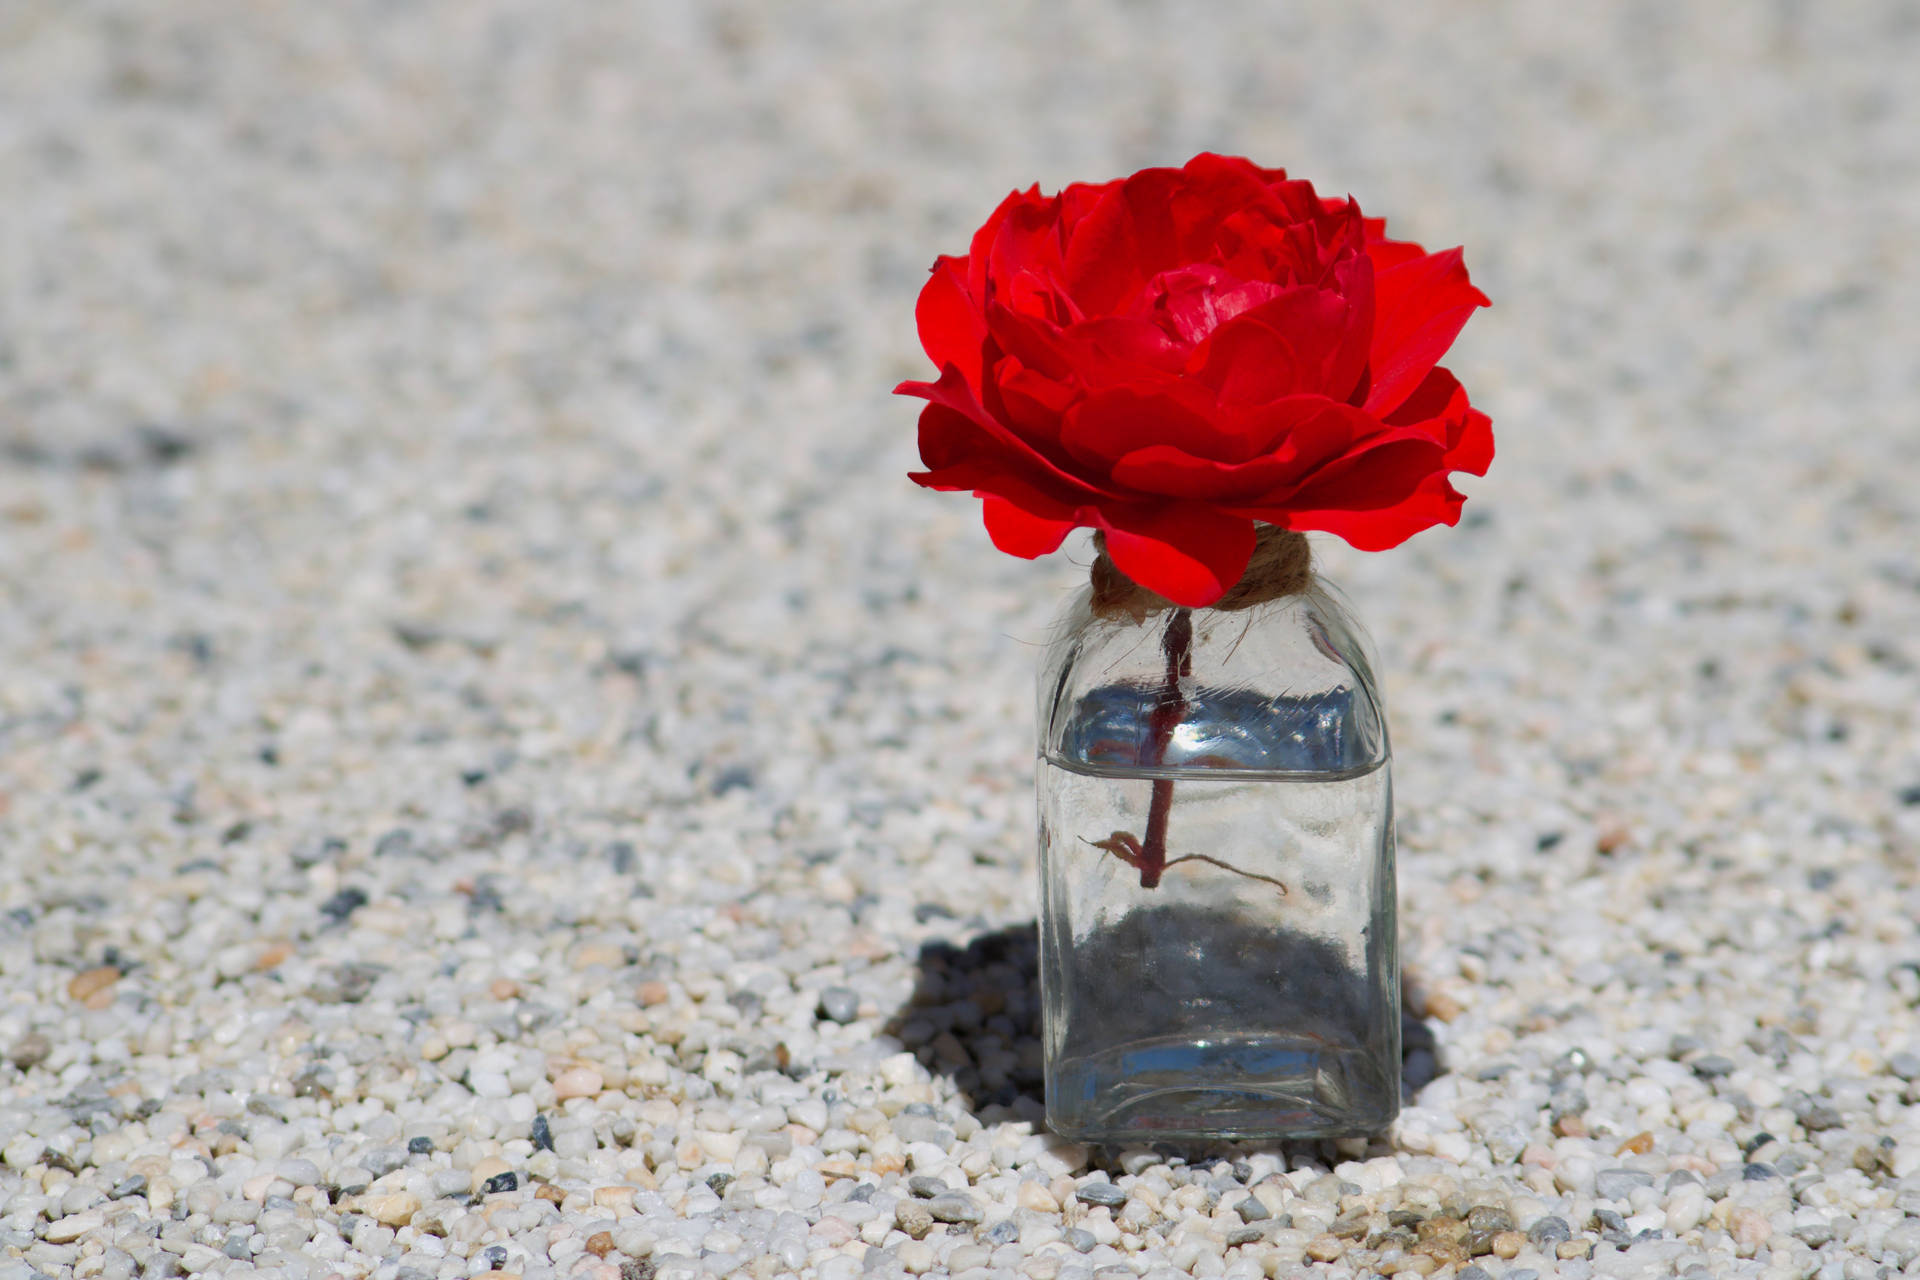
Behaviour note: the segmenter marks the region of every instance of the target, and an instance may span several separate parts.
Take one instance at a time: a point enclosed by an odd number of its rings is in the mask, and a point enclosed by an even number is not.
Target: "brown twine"
[[[1221,610],[1241,610],[1304,591],[1312,581],[1310,544],[1304,534],[1264,524],[1257,527],[1256,544],[1246,569],[1238,583],[1210,607]],[[1107,618],[1126,616],[1138,621],[1156,612],[1176,607],[1173,602],[1131,581],[1117,569],[1108,555],[1104,533],[1095,532],[1096,560],[1091,571],[1091,608],[1096,616]]]

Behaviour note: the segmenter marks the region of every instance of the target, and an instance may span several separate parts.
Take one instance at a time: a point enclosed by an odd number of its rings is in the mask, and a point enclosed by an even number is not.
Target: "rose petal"
[[[983,521],[995,548],[1029,560],[1055,551],[1077,522],[1070,518],[1052,518],[1032,512],[1006,497],[986,492],[983,496]]]
[[[1290,528],[1299,527],[1293,521],[1302,514],[1334,510],[1357,511],[1385,509],[1405,500],[1428,476],[1443,472],[1442,445],[1415,431],[1402,429],[1365,442],[1333,463],[1319,469],[1282,502],[1251,503],[1235,508],[1246,515]]]
[[[1179,183],[1178,170],[1150,169],[1138,173],[1103,194],[1070,234],[1065,257],[1065,276],[1069,291],[1087,315],[1112,315],[1123,309],[1147,279],[1181,262],[1178,231],[1172,219],[1171,202]]]
[[[1376,315],[1370,361],[1372,383],[1365,408],[1383,416],[1395,410],[1418,387],[1451,344],[1475,308],[1489,305],[1485,296],[1469,280],[1458,248],[1398,265],[1375,275]]]
[[[1413,535],[1437,524],[1456,525],[1464,499],[1441,472],[1427,476],[1408,496],[1392,505],[1372,510],[1323,509],[1291,512],[1286,528],[1327,532],[1340,537],[1358,550],[1369,551],[1386,550],[1399,545]]]
[[[920,416],[920,453],[929,471],[912,477],[927,487],[960,488],[959,476],[1012,472],[1045,489],[1092,499],[1107,492],[1080,475],[1064,469],[1040,449],[985,411],[957,368],[948,365],[937,384],[901,383],[895,393],[919,396],[931,402]],[[979,487],[970,478],[964,487]]]
[[[1430,434],[1446,443],[1445,465],[1448,470],[1484,475],[1492,461],[1494,447],[1489,417],[1470,406],[1464,389],[1448,370],[1436,367],[1398,409],[1384,420],[1390,425],[1419,425]]]
[[[1183,389],[1189,403],[1183,403],[1177,392],[1118,388],[1092,394],[1069,410],[1062,423],[1061,446],[1077,463],[1104,476],[1116,459],[1140,449],[1172,443],[1189,455],[1235,461],[1245,457],[1244,442],[1206,412],[1206,403],[1192,404],[1192,389]]]
[[[1379,432],[1379,424],[1356,409],[1315,397],[1295,397],[1245,418],[1239,426],[1249,440],[1258,441],[1258,453],[1241,460],[1222,461],[1198,457],[1179,447],[1154,443],[1128,453],[1115,462],[1110,473],[1114,483],[1136,491],[1181,498],[1213,500],[1231,506],[1283,504],[1303,483],[1310,482],[1317,470],[1347,452],[1356,441]]]
[[[1201,608],[1218,600],[1243,575],[1255,542],[1253,521],[1200,503],[1174,503],[1163,506],[1104,509],[1100,512],[1108,554],[1117,569],[1129,579],[1181,605]]]
[[[1356,322],[1363,319],[1352,302],[1339,294],[1314,288],[1292,289],[1220,326],[1188,362],[1200,381],[1214,389],[1222,405],[1265,403],[1292,394],[1317,393],[1344,400],[1357,380],[1366,349],[1366,333]]]
[[[957,366],[970,387],[978,391],[981,385],[982,349],[988,331],[979,308],[966,292],[966,260],[943,256],[937,261],[916,302],[916,323],[923,348],[937,366]]]

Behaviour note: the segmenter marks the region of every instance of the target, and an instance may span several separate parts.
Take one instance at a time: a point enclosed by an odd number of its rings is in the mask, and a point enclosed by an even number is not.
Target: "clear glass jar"
[[[1038,798],[1043,904],[1040,934],[1047,1120],[1060,1135],[1105,1143],[1376,1134],[1393,1120],[1400,1102],[1399,977],[1389,747],[1385,719],[1360,632],[1332,593],[1316,581],[1302,592],[1237,610],[1164,608],[1140,618],[1096,616],[1084,591],[1060,619],[1040,674]]]

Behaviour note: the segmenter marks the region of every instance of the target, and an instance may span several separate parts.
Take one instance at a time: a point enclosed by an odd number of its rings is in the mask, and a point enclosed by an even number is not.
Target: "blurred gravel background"
[[[272,1272],[292,1277],[1005,1276],[1474,1274],[1878,1277],[1920,1267],[1920,935],[1920,307],[1920,15],[1910,3],[926,4],[417,1],[0,4],[0,1279]],[[911,487],[914,404],[886,392],[923,369],[910,316],[922,274],[1015,185],[1102,179],[1208,148],[1284,165],[1435,247],[1459,243],[1492,298],[1448,361],[1494,418],[1501,454],[1462,523],[1375,558],[1321,548],[1379,643],[1397,747],[1413,1104],[1390,1139],[1205,1159],[1074,1149],[1036,1125],[1030,679],[1048,617],[1085,570],[1085,550],[1029,565],[991,550],[972,502]]]

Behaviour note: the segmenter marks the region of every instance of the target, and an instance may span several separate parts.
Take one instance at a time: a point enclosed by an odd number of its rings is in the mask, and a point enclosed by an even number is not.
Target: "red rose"
[[[941,373],[936,383],[904,382],[896,391],[929,400],[918,421],[922,486],[976,492],[994,545],[1028,559],[1055,550],[1073,527],[1103,529],[1108,553],[1121,573],[1181,605],[1206,606],[1238,582],[1255,542],[1255,522],[1335,533],[1360,549],[1385,549],[1436,523],[1456,523],[1463,498],[1448,482],[1449,471],[1484,474],[1493,454],[1490,422],[1438,361],[1484,296],[1470,282],[1458,249],[1437,253],[1385,237],[1383,220],[1364,218],[1352,200],[1319,198],[1310,184],[1237,158],[1200,154],[1181,169],[1149,169],[1110,184],[1011,193],[974,237],[967,256],[939,258],[916,306],[920,340]]]

